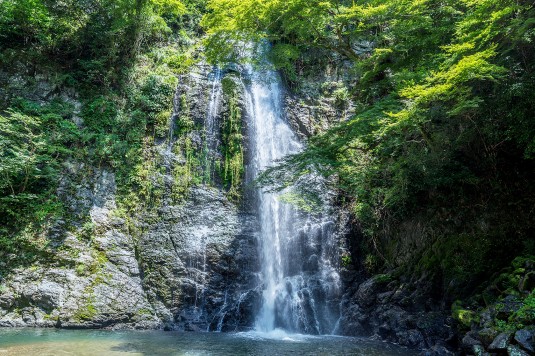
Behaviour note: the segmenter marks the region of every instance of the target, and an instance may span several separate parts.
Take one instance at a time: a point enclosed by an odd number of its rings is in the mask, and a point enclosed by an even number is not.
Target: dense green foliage
[[[171,31],[170,27],[177,21],[172,19],[186,11],[185,5],[177,0],[131,0],[109,1],[69,1],[61,2],[41,0],[10,0],[2,2],[0,14],[0,48],[3,48],[2,57],[4,61],[20,60],[21,55],[36,65],[48,63],[53,60],[68,70],[66,80],[72,84],[73,79],[95,85],[117,85],[124,77],[124,72],[129,70],[136,55],[151,41],[163,40]]]
[[[35,223],[39,223],[50,211],[55,209],[54,197],[55,192],[50,190],[52,183],[58,179],[61,160],[72,153],[72,149],[79,140],[80,132],[69,118],[72,113],[72,108],[60,102],[53,102],[42,107],[26,101],[22,101],[3,116],[0,116],[0,158],[2,162],[0,169],[0,190],[3,194],[1,199],[0,212],[2,226],[6,226],[8,221],[27,216],[37,217]],[[37,213],[23,213],[26,209]]]
[[[286,159],[281,165],[266,172],[261,182],[284,188],[312,170],[336,179],[335,184],[352,209],[370,248],[369,267],[371,272],[381,266],[394,267],[401,263],[436,272],[438,292],[445,288],[454,295],[473,288],[477,279],[507,264],[518,254],[533,250],[535,192],[533,188],[535,135],[535,100],[535,9],[530,1],[496,0],[439,1],[435,0],[370,0],[366,1],[292,0],[211,0],[208,7],[211,11],[202,21],[208,30],[209,54],[214,61],[230,61],[248,41],[272,41],[271,60],[298,89],[302,65],[350,62],[354,85],[348,92],[356,110],[355,116],[324,133],[310,139],[304,152]]]
[[[26,100],[20,100],[13,103],[13,107],[0,116],[0,221],[0,258],[13,253],[17,258],[17,263],[30,262],[40,254],[40,246],[43,242],[40,238],[24,231],[13,237],[11,233],[14,227],[20,228],[25,227],[29,231],[46,227],[48,218],[53,215],[60,215],[63,211],[63,207],[56,195],[56,187],[62,172],[61,162],[68,156],[73,155],[77,148],[81,133],[71,120],[73,107],[59,101],[54,101],[47,105],[40,106]]]

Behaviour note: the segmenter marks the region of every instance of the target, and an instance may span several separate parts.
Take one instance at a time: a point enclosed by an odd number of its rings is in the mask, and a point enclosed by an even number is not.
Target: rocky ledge
[[[399,282],[386,274],[373,277],[349,289],[345,295],[342,304],[342,316],[339,327],[339,332],[344,335],[359,336],[367,336],[421,350],[428,350],[423,354],[430,355],[454,355],[451,351],[455,349],[455,334],[452,327],[453,319],[439,308],[434,301],[428,298],[429,285],[422,281],[416,284]]]

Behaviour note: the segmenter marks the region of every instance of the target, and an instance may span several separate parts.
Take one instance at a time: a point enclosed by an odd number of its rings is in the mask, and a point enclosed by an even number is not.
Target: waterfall
[[[302,332],[314,334],[323,334],[332,332],[337,319],[340,289],[340,279],[332,261],[338,251],[332,236],[332,223],[329,219],[315,218],[300,212],[280,200],[280,194],[259,191],[256,199],[261,232],[260,251],[262,282],[262,305],[255,326],[258,331],[268,332],[278,328],[293,332]],[[246,113],[250,121],[248,126],[251,154],[251,161],[248,167],[250,175],[254,178],[263,170],[287,155],[299,152],[303,147],[284,119],[281,89],[281,81],[277,73],[271,70],[256,70],[248,66],[245,74],[250,78],[250,84],[246,86],[245,95]]]
[[[256,72],[249,68],[251,79],[250,87],[246,91],[246,102],[248,114],[251,120],[253,151],[253,159],[251,167],[254,176],[286,155],[298,152],[301,146],[294,134],[282,119],[280,84],[276,73],[269,71],[262,73]],[[284,277],[281,249],[282,245],[281,240],[285,239],[295,231],[292,224],[295,220],[296,214],[292,208],[281,204],[276,194],[258,192],[258,212],[261,230],[261,261],[264,286],[262,308],[258,317],[256,328],[262,331],[269,331],[275,329],[275,305],[281,283]]]

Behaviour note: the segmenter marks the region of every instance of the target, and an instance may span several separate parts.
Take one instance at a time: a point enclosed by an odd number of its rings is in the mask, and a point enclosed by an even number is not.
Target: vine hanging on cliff
[[[221,176],[225,185],[228,189],[228,194],[229,199],[236,201],[241,198],[241,193],[242,179],[244,171],[244,157],[242,127],[242,112],[238,102],[238,95],[236,85],[232,80],[228,79],[223,82],[224,92],[228,93],[229,97],[229,109],[222,126],[222,143],[223,167],[221,167]]]

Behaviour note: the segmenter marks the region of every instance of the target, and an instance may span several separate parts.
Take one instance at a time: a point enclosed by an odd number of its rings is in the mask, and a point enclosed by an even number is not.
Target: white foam
[[[237,333],[236,336],[256,340],[276,340],[288,342],[305,342],[313,338],[317,338],[317,336],[300,334],[293,333],[289,333],[282,329],[278,328],[269,331],[254,331]]]

